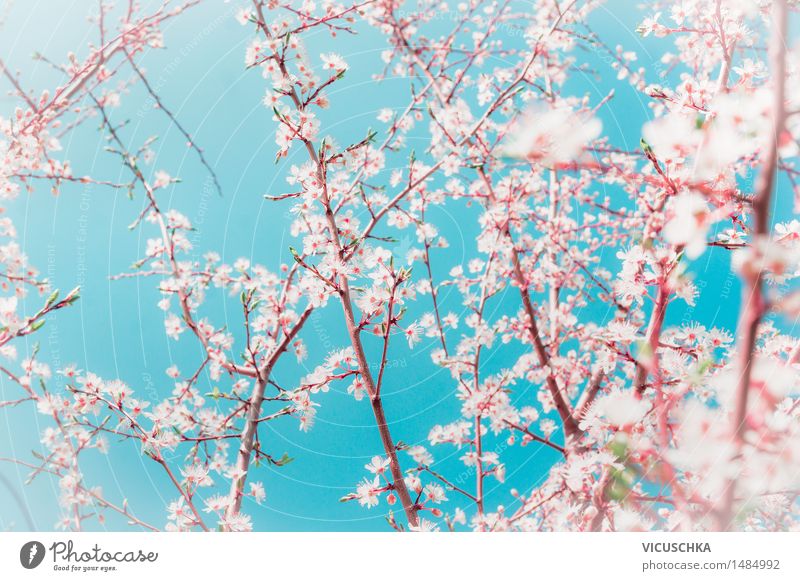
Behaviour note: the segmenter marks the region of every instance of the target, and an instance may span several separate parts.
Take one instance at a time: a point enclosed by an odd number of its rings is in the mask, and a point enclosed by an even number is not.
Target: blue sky
[[[198,229],[193,239],[197,256],[216,249],[227,262],[243,255],[274,270],[289,257],[288,207],[263,202],[262,194],[285,192],[284,171],[303,154],[294,149],[288,159],[275,166],[274,125],[261,101],[267,86],[258,72],[244,70],[244,50],[253,35],[233,19],[236,4],[206,3],[164,27],[167,50],[148,52],[142,62],[164,101],[192,133],[221,178],[224,197],[208,189],[207,174],[181,136],[158,111],[151,110],[141,87],[133,88],[115,119],[130,119],[124,137],[136,145],[151,135],[160,134],[152,170],[162,169],[184,180],[164,194],[165,204],[185,213]],[[179,344],[166,338],[153,279],[110,281],[109,276],[125,271],[139,257],[152,230],[126,229],[142,208],[141,194],[130,201],[124,194],[99,187],[65,186],[57,198],[41,183],[34,193],[11,204],[10,210],[29,258],[58,288],[84,287],[76,307],[59,313],[36,336],[44,357],[54,368],[73,362],[108,379],[121,378],[146,400],[166,396],[172,389],[164,370],[174,362],[185,373],[198,363],[197,345],[187,336]],[[386,530],[383,504],[370,511],[337,501],[365,475],[363,465],[382,450],[368,404],[354,400],[339,386],[321,397],[317,424],[308,434],[298,431],[296,421],[289,418],[266,425],[262,439],[273,454],[287,453],[297,460],[281,469],[261,467],[254,477],[265,483],[268,498],[262,508],[245,503],[257,530]],[[337,37],[335,49],[327,35],[313,35],[308,53],[336,50],[351,64],[347,76],[329,95],[332,107],[322,116],[323,128],[343,142],[362,138],[368,128],[381,126],[375,118],[380,108],[406,105],[408,78],[374,83],[370,75],[380,69],[384,39],[369,29],[356,37]],[[40,89],[58,84],[58,76],[28,58],[36,50],[62,62],[66,53],[96,37],[85,16],[96,2],[38,2],[13,4],[0,37],[0,53],[12,68],[22,69],[24,85]],[[412,352],[399,342],[389,355],[394,364],[385,384],[385,404],[395,438],[412,444],[423,441],[432,425],[459,417],[449,375],[435,369],[424,346]],[[174,498],[158,468],[132,444],[111,442],[116,451],[108,456],[95,455],[84,467],[88,483],[101,485],[111,501],[127,497],[140,518],[164,526],[166,504]],[[598,112],[614,144],[630,149],[638,147],[640,127],[650,114],[639,94],[616,77],[597,54],[576,53],[598,73],[577,75],[566,88],[575,95],[588,92],[596,103],[613,87],[618,90],[613,102]],[[739,289],[724,252],[707,252],[693,267],[705,288],[691,316],[705,323],[734,328]],[[641,15],[628,2],[614,1],[599,10],[590,22],[608,43],[637,51],[651,81],[657,80],[651,54],[659,55],[666,41],[640,38],[634,31]],[[128,179],[117,159],[105,152],[93,121],[63,141],[64,157],[72,160],[75,175],[89,174],[115,181]],[[26,457],[36,448],[43,419],[31,407],[0,411],[0,455]],[[50,529],[58,516],[56,484],[45,477],[23,487],[26,471],[0,464],[0,472],[24,498],[37,529]],[[467,262],[472,256],[476,214],[455,206],[443,208],[435,220],[452,246],[433,260],[442,263]],[[332,304],[314,316],[303,334],[311,352],[306,364],[313,367],[330,349],[346,346],[338,305]],[[545,474],[558,455],[546,448],[531,446],[505,451],[510,485],[526,491]],[[203,311],[218,324],[225,321],[232,330],[241,328],[238,301],[212,291]],[[0,485],[0,528],[26,528],[23,514]],[[452,475],[463,471],[458,449],[432,448],[442,471]],[[308,370],[283,362],[276,371],[277,382],[291,387]],[[506,491],[489,488],[487,504],[514,506]],[[512,293],[494,303],[499,312],[517,310],[519,297]],[[486,360],[486,372],[500,369],[510,361],[494,355]],[[515,398],[535,400],[535,388],[520,386]],[[679,322],[688,314],[679,303],[670,314],[671,323]],[[14,107],[12,99],[2,96],[0,110],[6,116]],[[0,381],[4,400],[13,394],[14,385]],[[456,297],[445,298],[445,309],[460,311]],[[602,320],[604,309],[596,306],[587,315]],[[123,521],[111,518],[108,529],[125,528]],[[32,298],[28,312],[39,306],[39,298]],[[55,377],[50,389],[64,388]]]

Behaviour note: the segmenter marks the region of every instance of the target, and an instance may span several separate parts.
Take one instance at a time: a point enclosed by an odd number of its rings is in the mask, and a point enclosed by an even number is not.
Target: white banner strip
[[[107,579],[111,580],[174,579],[375,579],[381,581],[423,579],[583,579],[601,581],[635,579],[800,579],[800,533],[728,533],[696,534],[578,533],[426,534],[244,533],[240,534],[98,533],[1,533],[0,538],[0,579]]]

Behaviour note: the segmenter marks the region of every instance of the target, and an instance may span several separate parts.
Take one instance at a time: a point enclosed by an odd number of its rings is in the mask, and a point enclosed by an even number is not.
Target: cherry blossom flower
[[[606,396],[599,398],[595,404],[598,412],[611,424],[618,428],[623,428],[637,423],[641,421],[650,408],[648,403],[638,398],[634,393],[618,391],[614,391]]]
[[[379,456],[374,456],[369,464],[365,465],[365,468],[370,472],[376,475],[380,475],[384,474],[390,463],[389,459],[383,458]]]
[[[265,195],[271,226],[283,216],[286,245],[230,258],[196,229],[211,218],[187,202],[174,169],[159,164],[175,157],[120,121],[136,85],[222,191],[212,165],[139,62],[149,48],[169,47],[171,23],[196,3],[153,12],[136,4],[118,25],[102,11],[89,22],[110,44],[42,57],[59,69],[60,87],[38,93],[0,61],[15,109],[0,119],[0,351],[7,386],[0,406],[13,414],[29,405],[42,419],[35,456],[10,460],[54,480],[61,513],[55,526],[74,532],[115,512],[121,521],[142,529],[247,531],[258,528],[272,474],[289,464],[304,478],[313,476],[314,464],[284,453],[284,425],[298,438],[338,413],[372,424],[378,439],[363,442],[367,476],[334,505],[345,514],[375,507],[396,531],[780,530],[798,528],[797,446],[800,347],[790,328],[800,310],[797,281],[800,225],[777,200],[800,199],[796,169],[800,128],[796,50],[789,47],[788,2],[656,1],[640,8],[640,34],[662,38],[651,56],[593,26],[595,2],[561,5],[537,0],[523,13],[510,4],[464,3],[438,24],[444,42],[431,40],[431,6],[325,2],[277,0],[241,8],[236,15],[247,72],[262,84],[251,96],[274,138],[272,151],[283,188]],[[120,269],[113,284],[151,284],[150,315],[179,346],[151,385],[149,372],[115,379],[61,364],[37,332],[80,298],[79,288],[62,294],[30,264],[10,208],[21,195],[60,194],[70,183],[135,198],[129,224],[141,234],[142,246],[110,258]],[[114,458],[124,444],[158,473],[161,522],[151,523],[90,481],[98,474],[85,457],[98,451]],[[353,103],[347,92],[368,78],[376,84],[391,79],[392,101],[369,103],[381,125],[376,131],[344,111]],[[73,167],[95,167],[68,143],[77,128],[96,121],[98,142],[119,170],[78,176]],[[599,120],[624,108],[620,88],[646,104],[647,121],[605,129]],[[367,49],[349,74],[347,37],[366,30],[385,41],[372,62]],[[708,293],[723,310],[729,297],[743,294],[737,325],[707,316]],[[614,88],[603,95],[574,80],[590,68]],[[409,416],[427,421],[429,452]],[[533,481],[524,466],[533,458],[542,463]],[[285,499],[270,489],[270,502],[279,510]],[[690,263],[704,253],[713,269]],[[509,42],[511,20],[522,34]]]
[[[600,133],[602,126],[597,118],[582,118],[582,115],[565,107],[546,110],[530,110],[513,130],[505,149],[505,155],[538,161],[547,167],[575,160],[582,152]]]
[[[664,233],[666,239],[672,244],[685,247],[686,255],[690,258],[698,258],[706,248],[708,231],[711,224],[711,217],[707,203],[700,195],[688,193],[675,198],[672,207],[672,216],[665,226]]]
[[[333,53],[319,55],[324,63],[323,68],[339,73],[340,73],[348,69],[348,65],[340,55]]]
[[[369,508],[379,505],[379,492],[380,484],[377,476],[371,481],[365,478],[357,487],[356,491],[357,499],[360,505]]]

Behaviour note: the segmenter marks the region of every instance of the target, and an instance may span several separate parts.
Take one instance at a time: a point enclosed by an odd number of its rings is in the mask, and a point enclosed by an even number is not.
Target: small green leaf
[[[59,290],[57,289],[50,294],[45,303],[45,308],[47,308],[54,304],[55,302],[58,298],[59,294]]]

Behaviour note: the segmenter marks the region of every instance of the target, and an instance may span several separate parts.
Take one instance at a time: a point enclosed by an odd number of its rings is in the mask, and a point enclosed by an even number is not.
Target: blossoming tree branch
[[[50,369],[45,348],[32,348],[38,329],[79,300],[79,290],[57,291],[29,264],[10,217],[1,216],[0,372],[4,375],[3,408],[16,411],[32,404],[45,419],[41,453],[1,460],[59,484],[60,528],[77,531],[114,512],[135,529],[247,531],[269,491],[269,475],[290,461],[264,425],[290,421],[310,431],[331,387],[347,391],[351,408],[369,406],[381,452],[351,477],[352,488],[341,500],[386,515],[387,526],[399,531],[795,530],[800,522],[800,342],[793,334],[800,308],[797,286],[800,221],[774,213],[776,206],[800,208],[800,171],[796,167],[800,134],[800,49],[789,35],[798,7],[787,0],[690,0],[648,3],[637,33],[659,41],[661,71],[639,66],[635,49],[611,42],[591,26],[593,12],[606,9],[598,0],[333,1],[241,0],[237,17],[247,44],[242,67],[263,81],[263,104],[278,166],[288,165],[286,192],[244,192],[254,210],[265,204],[291,216],[292,246],[269,249],[285,258],[275,273],[245,258],[226,264],[216,250],[193,248],[190,220],[165,192],[182,186],[152,151],[153,140],[132,136],[120,114],[129,86],[143,86],[167,122],[180,132],[222,196],[228,187],[140,62],[147,50],[169,47],[168,23],[177,27],[186,12],[205,10],[201,0],[169,1],[147,11],[134,2],[99,1],[91,20],[95,40],[71,54],[34,56],[63,80],[40,94],[26,88],[26,75],[0,59],[0,72],[18,108],[0,121],[0,192],[4,209],[20,196],[58,195],[65,183],[89,184],[141,202],[129,221],[148,238],[145,252],[113,284],[137,277],[161,293],[152,310],[172,340],[193,343],[196,355],[164,370],[168,386],[156,401],[144,401],[135,379],[104,377],[72,365]],[[374,79],[403,78],[405,106],[384,109],[359,140],[343,142],[317,118],[322,109],[342,107],[336,91],[348,82],[348,64],[338,44],[365,31],[382,36],[381,52],[372,61]],[[461,411],[430,426],[427,441],[406,443],[397,436],[403,426],[384,405],[398,342],[420,350],[438,367]],[[94,483],[84,460],[132,443],[161,474],[167,503],[161,521],[146,522],[127,499],[110,496]],[[737,328],[719,328],[713,320],[676,320],[669,315],[699,297],[692,265],[706,252],[724,252],[742,287]],[[74,174],[59,142],[85,124],[96,126],[108,158],[120,166],[120,183]],[[318,313],[346,331],[347,341],[316,362],[298,384],[284,385],[273,370],[308,358],[308,321]],[[619,147],[599,119],[622,91],[634,92],[648,107],[650,120]],[[546,477],[506,491],[514,503],[492,504],[486,491],[504,487],[507,474],[526,471],[508,451],[521,447],[547,450]],[[466,219],[478,219],[465,262],[451,260],[439,209]],[[588,55],[599,56],[619,87],[601,98],[576,91],[571,79],[587,71]],[[214,289],[223,289],[240,326],[236,331],[203,304]],[[462,468],[440,467],[436,456],[458,454]],[[66,390],[48,388],[54,372],[66,377]],[[65,192],[61,204],[78,203]],[[410,235],[410,248],[396,241]]]

